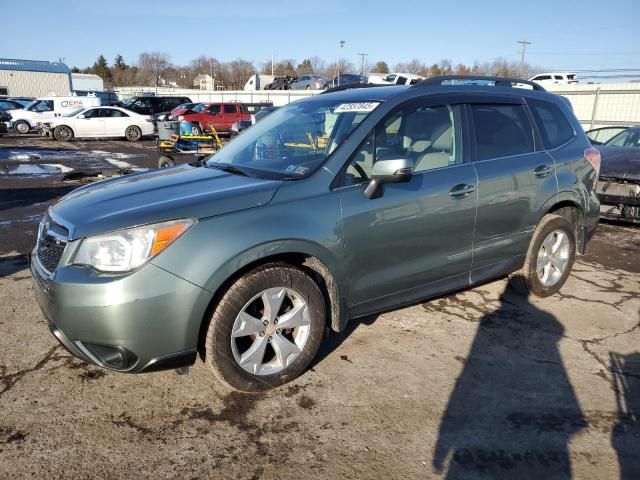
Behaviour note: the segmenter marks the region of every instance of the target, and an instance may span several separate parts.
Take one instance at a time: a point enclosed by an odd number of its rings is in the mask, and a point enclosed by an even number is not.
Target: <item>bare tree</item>
[[[139,78],[145,83],[157,86],[161,84],[163,80],[163,76],[167,70],[171,65],[170,58],[167,54],[159,52],[153,52],[149,53],[145,52],[145,53],[140,54],[138,62]]]

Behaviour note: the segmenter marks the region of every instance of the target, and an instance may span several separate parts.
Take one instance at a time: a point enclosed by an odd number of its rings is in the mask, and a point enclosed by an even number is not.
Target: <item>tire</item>
[[[198,124],[193,124],[192,126],[192,130],[191,134],[194,136],[197,136],[202,135],[202,130]]]
[[[158,167],[161,168],[169,168],[175,166],[175,161],[170,157],[166,156],[162,156],[159,158]]]
[[[258,268],[247,273],[232,284],[222,297],[212,314],[205,343],[205,361],[219,380],[228,386],[244,392],[259,392],[280,386],[302,374],[314,358],[322,341],[326,324],[323,296],[318,286],[303,270],[287,264],[273,263]],[[271,298],[274,313],[270,315],[263,299]],[[295,328],[277,329],[278,318],[281,325],[299,325]]]
[[[31,127],[29,123],[25,121],[21,120],[14,123],[13,128],[16,133],[21,134],[29,134],[31,130]]]
[[[69,141],[74,138],[74,133],[72,129],[66,125],[56,126],[53,132],[53,136],[56,140],[61,141]]]
[[[138,141],[141,139],[142,135],[141,129],[137,126],[133,125],[126,128],[125,132],[125,136],[127,140],[133,142]]]
[[[558,292],[567,280],[575,260],[576,246],[575,226],[564,216],[549,214],[542,219],[534,232],[527,254],[523,268],[510,277],[510,285],[519,293],[526,295],[532,294],[538,297],[548,297]]]
[[[310,90],[311,88],[308,84],[306,87],[306,90]]]

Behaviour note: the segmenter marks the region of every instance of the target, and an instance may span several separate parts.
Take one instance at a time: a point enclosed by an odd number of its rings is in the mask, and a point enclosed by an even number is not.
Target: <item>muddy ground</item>
[[[34,298],[25,255],[32,247],[37,220],[48,204],[72,187],[58,182],[62,174],[9,174],[7,165],[43,163],[78,168],[85,164],[109,166],[107,151],[137,168],[153,167],[157,158],[152,142],[87,141],[64,144],[65,152],[44,152],[60,145],[33,136],[0,138],[0,478],[283,478],[389,478],[640,479],[640,229],[603,223],[585,256],[579,258],[563,293],[547,299],[525,299],[510,292],[504,279],[465,292],[351,323],[346,332],[327,338],[313,367],[297,380],[280,389],[262,395],[246,395],[222,390],[204,365],[198,363],[187,377],[167,372],[135,376],[111,373],[72,358],[51,336]]]

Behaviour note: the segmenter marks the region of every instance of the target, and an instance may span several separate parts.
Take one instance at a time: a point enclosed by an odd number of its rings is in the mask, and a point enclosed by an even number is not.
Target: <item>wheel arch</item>
[[[585,210],[576,194],[572,192],[561,192],[548,203],[544,211],[543,217],[549,214],[554,214],[563,216],[569,220],[575,227],[575,235],[577,243],[577,252],[581,254],[584,253],[585,244],[584,225],[584,218]]]
[[[327,326],[336,332],[343,331],[349,319],[347,303],[343,292],[338,281],[325,262],[316,255],[298,249],[294,251],[281,252],[268,255],[245,262],[223,280],[213,293],[211,299],[202,319],[198,337],[198,351],[203,355],[207,331],[212,313],[221,298],[234,282],[248,272],[254,269],[267,264],[276,263],[290,265],[303,269],[317,283],[323,295],[326,307],[327,319]]]

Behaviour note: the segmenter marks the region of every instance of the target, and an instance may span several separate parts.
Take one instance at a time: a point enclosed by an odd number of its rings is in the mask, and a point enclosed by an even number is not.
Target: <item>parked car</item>
[[[289,89],[290,84],[295,81],[297,77],[289,76],[275,76],[272,82],[268,84],[263,88],[266,90],[285,90]]]
[[[593,145],[602,145],[615,136],[619,133],[629,128],[629,126],[608,126],[606,127],[601,127],[592,129],[585,132],[588,137]]]
[[[187,113],[192,110],[199,105],[203,105],[200,103],[184,103],[179,105],[170,111],[168,117],[172,119],[177,118],[181,115]]]
[[[219,133],[225,133],[230,134],[232,125],[237,122],[243,120],[250,120],[250,115],[245,109],[242,104],[236,103],[228,103],[215,102],[202,104],[191,111],[177,117],[178,120],[192,123],[192,134],[198,135],[206,131],[211,131],[213,127]]]
[[[10,121],[11,117],[9,113],[8,113],[4,110],[0,109],[0,136],[4,134],[8,133],[7,123]]]
[[[7,111],[12,110],[19,110],[23,109],[26,105],[22,102],[19,102],[15,100],[4,99],[0,99],[0,109]]]
[[[252,124],[251,120],[241,120],[236,122],[231,126],[230,135],[232,137],[234,137],[238,135],[247,129],[252,126]]]
[[[640,224],[640,126],[628,128],[614,136],[602,145],[597,147],[602,157],[602,167],[598,184],[597,191],[600,201],[603,206],[602,217],[604,218]]]
[[[217,378],[236,389],[256,392],[281,385],[299,376],[312,362],[328,330],[343,331],[349,320],[465,288],[511,274],[513,287],[522,293],[545,297],[558,292],[569,276],[576,253],[582,253],[598,224],[600,206],[595,191],[599,165],[599,153],[592,147],[567,103],[533,83],[535,89],[441,84],[450,77],[434,77],[413,86],[353,89],[307,98],[283,106],[210,157],[203,168],[184,165],[126,176],[75,189],[49,208],[41,223],[30,263],[36,297],[56,337],[74,356],[117,372],[144,372],[192,365],[199,353]]]
[[[192,103],[190,98],[182,96],[152,96],[144,95],[142,96],[136,96],[125,99],[124,101],[115,103],[114,106],[125,108],[141,115],[154,116],[156,117],[163,114],[169,114],[175,108],[182,104],[188,103]]]
[[[81,108],[85,108],[93,106],[99,106],[101,103],[99,97],[81,96],[55,96],[38,98],[26,107],[22,109],[10,110],[11,118],[11,125],[16,133],[23,134],[27,134],[36,129],[38,124],[47,122],[57,117],[76,111]]]
[[[550,73],[542,73],[535,76],[529,80],[544,86],[546,85],[561,84],[577,84],[578,80],[576,74],[567,72],[552,72]]]
[[[423,79],[423,77],[414,74],[406,73],[400,73],[394,72],[383,76],[379,75],[370,75],[368,78],[368,82],[374,84],[378,84],[409,85],[413,85],[417,83]]]
[[[280,107],[268,106],[270,107],[265,107],[261,109],[257,112],[251,115],[251,123],[254,124],[258,122],[264,118],[278,109]]]
[[[318,75],[300,75],[296,80],[292,81],[289,85],[289,90],[319,90],[328,88],[330,83],[326,78]]]
[[[66,141],[76,138],[121,137],[131,141],[138,141],[141,137],[154,134],[154,124],[149,116],[143,116],[129,110],[117,107],[101,107],[97,108],[79,109],[65,116],[53,119],[41,125],[42,135],[51,136],[57,140]]]
[[[346,85],[353,84],[364,84],[368,82],[368,77],[360,74],[355,74],[345,73],[335,77],[333,79],[330,83],[330,86],[333,87]]]

